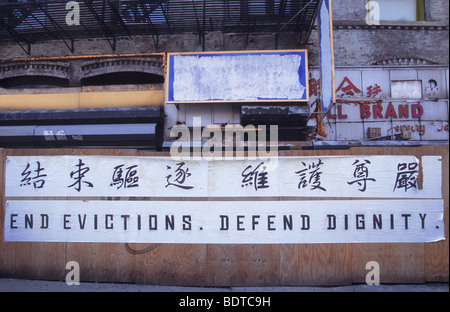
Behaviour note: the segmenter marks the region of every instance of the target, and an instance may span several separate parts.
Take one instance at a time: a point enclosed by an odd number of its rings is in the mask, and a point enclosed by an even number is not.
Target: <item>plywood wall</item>
[[[371,155],[412,155],[419,157],[426,155],[443,155],[442,165],[443,179],[442,191],[445,208],[445,241],[433,243],[383,244],[323,244],[233,245],[195,244],[148,244],[40,243],[4,242],[3,234],[4,214],[4,164],[7,156],[31,155],[90,155],[167,156],[161,153],[138,152],[134,150],[82,150],[76,149],[0,150],[0,277],[54,280],[64,280],[68,271],[65,267],[68,261],[77,261],[80,265],[80,281],[141,283],[142,284],[198,286],[267,286],[290,285],[347,285],[353,283],[364,283],[367,272],[365,266],[368,261],[376,261],[380,263],[381,283],[406,283],[449,282],[449,246],[448,242],[449,198],[449,146],[445,146],[354,148],[343,151],[286,151],[282,156]],[[270,200],[287,200],[291,198],[270,198]],[[187,200],[209,200],[204,198],[193,198]],[[113,200],[116,198],[102,198],[102,200]]]

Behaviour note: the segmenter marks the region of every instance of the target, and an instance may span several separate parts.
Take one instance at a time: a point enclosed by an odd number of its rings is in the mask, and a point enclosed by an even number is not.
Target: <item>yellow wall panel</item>
[[[72,109],[107,108],[118,107],[132,107],[155,106],[164,106],[164,94],[162,90],[152,90],[150,91],[132,91],[110,92],[84,92],[57,94],[16,94],[0,95],[0,110],[49,110]]]

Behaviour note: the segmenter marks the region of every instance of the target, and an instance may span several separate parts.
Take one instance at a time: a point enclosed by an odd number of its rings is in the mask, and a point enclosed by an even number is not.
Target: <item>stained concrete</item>
[[[219,288],[197,287],[163,286],[108,283],[88,283],[82,282],[78,285],[68,286],[65,282],[57,281],[24,280],[20,279],[0,279],[0,292],[181,292],[185,293],[218,292],[238,293],[247,292],[257,293],[264,292],[271,292],[275,293],[280,292],[449,292],[449,283],[443,283],[416,284],[377,285],[369,286],[364,284],[362,285],[357,285],[334,287],[241,287]]]

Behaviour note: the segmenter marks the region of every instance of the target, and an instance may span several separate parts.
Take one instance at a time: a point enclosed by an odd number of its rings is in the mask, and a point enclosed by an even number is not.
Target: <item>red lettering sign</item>
[[[371,116],[375,119],[387,119],[391,118],[400,119],[404,118],[406,119],[410,117],[416,119],[422,117],[424,113],[424,107],[420,104],[413,104],[410,106],[407,104],[399,104],[397,108],[391,103],[386,106],[386,112],[381,104],[374,104],[372,107],[368,104],[360,104],[360,113],[361,119],[367,119],[371,117]],[[345,114],[343,118],[347,118]],[[410,113],[409,109],[411,109],[411,115]],[[339,113],[338,116],[339,119]]]
[[[328,119],[347,119],[348,117],[348,115],[343,113],[343,110],[342,105],[337,105],[337,117],[336,114],[332,114],[330,110],[327,115]]]
[[[402,105],[400,104],[398,107],[398,117],[401,118],[409,118],[409,106],[408,104]]]
[[[397,114],[393,105],[391,104],[389,104],[386,111],[385,117],[386,119],[391,117],[393,118],[397,118]]]
[[[375,104],[377,105],[373,105],[373,118],[375,119],[379,118],[383,118],[382,112],[383,110],[383,106],[379,104]]]
[[[412,117],[415,118],[419,118],[423,115],[424,111],[423,107],[419,104],[413,104],[411,107]]]
[[[371,115],[370,110],[370,105],[366,104],[361,104],[360,107],[360,111],[361,119],[366,119],[370,118]]]

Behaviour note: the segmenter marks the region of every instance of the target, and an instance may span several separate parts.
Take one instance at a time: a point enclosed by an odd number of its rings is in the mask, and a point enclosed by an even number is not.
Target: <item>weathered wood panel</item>
[[[446,240],[430,244],[425,244],[425,280],[428,282],[432,282],[449,281],[449,199],[449,149],[447,144],[447,147],[423,147],[421,150],[424,155],[430,155],[434,154],[443,156],[442,163],[442,170],[443,174],[442,181],[442,193],[444,200],[444,212],[445,234]]]
[[[161,285],[221,286],[290,285],[344,285],[354,283],[364,283],[367,272],[365,266],[368,261],[379,261],[382,283],[405,283],[448,282],[449,276],[448,214],[449,210],[449,147],[443,146],[370,148],[366,147],[355,147],[348,150],[312,151],[295,151],[281,152],[283,156],[377,155],[413,155],[419,158],[425,155],[442,155],[442,192],[444,200],[445,240],[436,243],[382,244],[317,244],[309,245],[295,244],[265,245],[165,244],[106,244],[84,243],[31,243],[5,242],[3,237],[4,215],[4,165],[6,156],[35,155],[108,155],[137,156],[168,156],[167,153],[154,153],[131,150],[98,150],[58,149],[0,150],[0,277],[7,277],[58,280],[65,280],[65,266],[68,261],[77,261],[80,265],[81,280],[86,281],[139,283]],[[254,198],[250,200],[288,200],[293,198],[272,197],[274,198]],[[131,205],[133,200],[154,200],[162,198],[129,198]],[[209,200],[204,198],[179,199],[177,200]],[[119,198],[98,198],[102,200],[116,200]],[[234,199],[216,198],[213,200],[238,200]],[[303,198],[309,200],[315,198]]]

